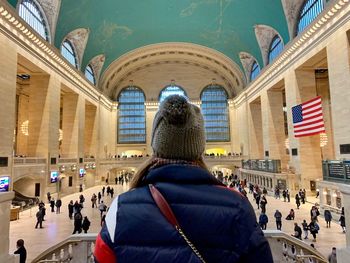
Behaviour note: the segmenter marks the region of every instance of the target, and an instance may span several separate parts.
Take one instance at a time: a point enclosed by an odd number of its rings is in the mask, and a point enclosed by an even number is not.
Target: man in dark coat
[[[51,212],[55,212],[54,208],[55,206],[55,202],[54,198],[51,198],[50,202]]]
[[[60,208],[62,205],[62,203],[61,199],[58,199],[56,202],[56,213],[59,214],[60,214]]]
[[[76,213],[75,212],[74,219],[74,229],[72,234],[75,234],[77,232],[80,234],[82,231],[82,216],[80,212]]]
[[[82,227],[82,228],[84,231],[84,233],[88,233],[87,232],[89,228],[91,223],[87,217],[86,215],[83,220]]]
[[[20,259],[19,263],[24,263],[26,262],[27,254],[26,250],[24,246],[24,240],[22,239],[18,239],[16,245],[17,245],[17,249],[14,253],[14,254],[18,254],[20,255]]]
[[[72,199],[68,205],[69,218],[72,219],[73,219],[73,215],[74,207],[73,201]]]

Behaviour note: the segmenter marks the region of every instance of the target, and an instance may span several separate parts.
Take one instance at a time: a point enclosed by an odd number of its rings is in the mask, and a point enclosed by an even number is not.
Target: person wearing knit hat
[[[154,119],[152,133],[151,144],[154,154],[136,173],[130,185],[131,190],[115,198],[106,216],[105,223],[96,240],[94,255],[97,263],[122,262],[150,262],[155,263],[172,262],[273,262],[269,245],[257,223],[254,211],[248,200],[239,193],[228,189],[209,172],[203,160],[203,155],[205,148],[205,141],[204,120],[199,108],[188,101],[185,97],[174,95],[168,97],[162,102]]]

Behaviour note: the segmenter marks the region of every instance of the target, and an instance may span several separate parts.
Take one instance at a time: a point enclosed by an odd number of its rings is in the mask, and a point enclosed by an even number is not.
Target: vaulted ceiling
[[[62,42],[69,33],[80,28],[88,29],[89,34],[84,53],[81,59],[81,69],[85,69],[90,60],[100,54],[105,54],[105,62],[102,70],[102,74],[113,62],[124,54],[137,48],[143,47],[147,45],[168,42],[180,42],[191,43],[211,48],[224,54],[239,66],[243,70],[239,56],[239,52],[247,52],[257,59],[260,65],[264,65],[260,49],[254,29],[255,25],[266,25],[276,30],[286,44],[289,40],[288,27],[281,0],[142,0],[61,0],[58,19],[53,44],[59,49]],[[15,8],[18,0],[8,0]]]

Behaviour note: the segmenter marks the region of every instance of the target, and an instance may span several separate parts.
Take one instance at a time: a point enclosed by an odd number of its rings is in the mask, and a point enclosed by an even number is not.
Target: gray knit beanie
[[[205,140],[204,123],[202,115],[198,107],[188,102],[186,98],[178,95],[173,95],[168,97],[162,102],[153,122],[152,138],[151,145],[154,151],[155,156],[158,157],[170,159],[199,160],[205,149]]]

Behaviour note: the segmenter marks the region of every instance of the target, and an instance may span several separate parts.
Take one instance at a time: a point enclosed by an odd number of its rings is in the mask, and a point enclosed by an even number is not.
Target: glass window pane
[[[118,143],[130,143],[134,144],[139,143],[146,143],[146,130],[145,107],[144,103],[145,99],[143,92],[139,88],[131,86],[122,90],[118,98],[118,107],[119,111],[118,122]]]
[[[277,34],[273,39],[271,43],[270,50],[269,49],[268,63],[272,62],[282,51],[284,47],[284,45],[281,39]]]
[[[251,72],[250,75],[250,80],[252,81],[258,76],[260,72],[260,68],[256,61],[255,61],[252,66]]]
[[[162,90],[160,96],[160,100],[159,98],[160,103],[167,97],[171,95],[178,95],[183,96],[187,98],[187,96],[185,92],[181,87],[173,85],[169,85],[171,86],[168,86]]]
[[[86,78],[92,83],[95,85],[96,83],[95,84],[95,79],[94,72],[91,66],[92,65],[88,65],[86,68],[85,73]]]
[[[226,92],[224,88],[218,85],[210,85],[203,90],[201,97],[201,108],[204,119],[205,124],[206,140],[207,142],[230,141],[229,132],[229,124],[228,109],[227,96]]]
[[[77,68],[78,68],[77,60],[75,52],[72,44],[69,40],[65,40],[62,45],[61,48],[61,53],[68,61],[70,63]]]
[[[324,0],[306,0],[300,14],[297,30],[297,34],[298,34],[304,30],[323,10],[324,8]]]
[[[19,16],[24,20],[41,36],[46,40],[49,41],[49,36],[47,26],[45,22],[44,17],[39,8],[36,2],[32,0],[23,0],[19,6]]]

